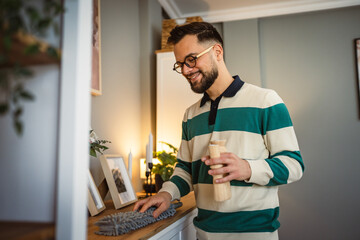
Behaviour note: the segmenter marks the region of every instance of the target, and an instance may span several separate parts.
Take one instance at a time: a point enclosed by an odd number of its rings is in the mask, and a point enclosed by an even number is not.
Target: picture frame
[[[116,209],[126,206],[138,200],[130,179],[127,169],[125,165],[124,159],[122,156],[114,155],[100,155],[100,161],[105,177],[114,205]]]
[[[93,21],[92,44],[92,63],[91,86],[91,93],[93,96],[97,96],[102,95],[102,89],[101,66],[101,29],[100,6],[100,0],[93,0]]]
[[[104,210],[106,208],[102,198],[95,183],[91,173],[89,169],[88,172],[88,209],[91,216],[94,216],[98,214]]]

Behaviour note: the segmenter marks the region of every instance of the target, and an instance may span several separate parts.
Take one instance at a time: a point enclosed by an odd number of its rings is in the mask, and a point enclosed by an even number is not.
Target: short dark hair
[[[170,33],[168,40],[167,39],[168,44],[177,44],[181,39],[187,35],[196,35],[198,40],[200,43],[208,41],[215,41],[223,46],[223,41],[220,35],[216,29],[212,24],[205,22],[193,22],[188,24],[180,25],[176,26]]]

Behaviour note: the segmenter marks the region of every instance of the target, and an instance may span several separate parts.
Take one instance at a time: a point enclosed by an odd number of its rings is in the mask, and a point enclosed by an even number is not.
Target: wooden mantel
[[[114,236],[108,236],[98,235],[94,232],[98,231],[98,227],[94,223],[101,219],[105,216],[116,213],[121,212],[132,211],[134,204],[132,204],[124,208],[116,210],[112,202],[110,201],[105,202],[106,208],[103,212],[98,215],[93,217],[89,217],[88,226],[88,240],[125,240],[140,239],[144,240],[149,238],[153,236],[161,231],[170,225],[188,214],[196,208],[194,194],[192,191],[191,193],[181,199],[183,206],[177,209],[176,210],[176,214],[172,217],[156,222],[145,227],[128,233],[124,235]]]

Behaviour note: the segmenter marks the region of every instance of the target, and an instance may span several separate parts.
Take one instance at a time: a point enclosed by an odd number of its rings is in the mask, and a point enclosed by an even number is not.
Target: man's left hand
[[[234,154],[229,152],[224,152],[226,153],[221,153],[220,158],[210,158],[210,156],[205,156],[200,159],[206,164],[210,166],[213,165],[220,164],[224,165],[221,168],[208,170],[208,173],[213,176],[214,175],[224,175],[223,178],[216,179],[216,183],[222,183],[227,182],[233,180],[238,180],[240,181],[245,180],[249,180],[251,176],[251,169],[249,164],[247,160],[240,158]]]

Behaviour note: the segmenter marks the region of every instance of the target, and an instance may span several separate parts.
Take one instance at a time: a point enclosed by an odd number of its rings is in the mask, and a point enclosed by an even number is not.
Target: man
[[[244,82],[237,76],[232,77],[225,64],[224,59],[223,42],[219,34],[211,24],[203,22],[196,22],[178,26],[171,31],[168,41],[174,45],[174,52],[176,60],[174,70],[180,73],[186,78],[194,92],[204,94],[202,99],[187,109],[183,121],[183,135],[177,158],[178,162],[173,175],[169,181],[165,183],[157,195],[137,202],[134,207],[142,212],[152,206],[159,207],[154,212],[155,218],[168,208],[171,201],[185,195],[194,189],[198,211],[198,215],[194,220],[198,239],[278,239],[277,229],[280,225],[277,219],[279,215],[278,186],[298,180],[302,177],[304,168],[297,141],[289,114],[281,98],[272,90],[264,89]],[[227,182],[230,181],[232,195],[231,199],[221,202],[215,202],[213,195],[213,184]],[[225,139],[228,152],[221,154],[220,158],[210,159],[208,148],[211,140],[222,140]],[[224,174],[226,176],[213,183],[212,175]],[[216,164],[223,164],[222,168],[211,170],[210,166]]]

